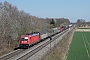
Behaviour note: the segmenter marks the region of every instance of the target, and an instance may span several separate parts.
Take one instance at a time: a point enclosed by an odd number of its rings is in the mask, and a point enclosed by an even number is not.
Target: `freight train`
[[[20,48],[27,48],[32,45],[42,40],[43,39],[45,39],[49,37],[64,31],[65,29],[69,29],[68,28],[64,26],[60,28],[58,27],[59,28],[54,28],[45,30],[38,32],[33,32],[29,34],[27,34],[21,35],[20,40],[20,46],[19,44]]]

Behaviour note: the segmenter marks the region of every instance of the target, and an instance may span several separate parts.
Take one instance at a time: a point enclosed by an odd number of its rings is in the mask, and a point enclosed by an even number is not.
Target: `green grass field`
[[[67,59],[65,60],[90,60],[90,32],[75,32],[71,43],[70,46],[67,56]]]

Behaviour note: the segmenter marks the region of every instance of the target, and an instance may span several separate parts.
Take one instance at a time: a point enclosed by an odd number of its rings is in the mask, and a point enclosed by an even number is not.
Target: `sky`
[[[31,15],[43,18],[66,18],[70,20],[70,22],[75,22],[79,19],[83,19],[87,21],[87,22],[90,21],[90,0],[0,0],[0,2],[5,2],[6,1],[13,5],[14,6],[15,6],[21,11],[22,10],[27,13],[30,13]]]

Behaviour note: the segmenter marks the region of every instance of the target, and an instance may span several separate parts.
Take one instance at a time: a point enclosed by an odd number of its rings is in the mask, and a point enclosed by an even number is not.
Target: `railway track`
[[[25,54],[24,52],[24,55],[21,56],[17,58],[17,56],[15,60],[25,60],[32,56],[33,55],[37,52],[39,51],[47,45],[51,43],[50,42],[54,41],[56,39],[61,35],[66,32],[65,30],[62,34],[61,32],[60,35],[58,35],[55,37],[50,41],[50,40],[41,45],[36,48],[33,49],[29,52]],[[17,50],[8,54],[4,56],[0,57],[0,60],[10,60],[10,58],[14,57],[14,56],[19,54],[25,51],[27,51],[27,48],[26,50],[20,49],[21,50]],[[34,47],[33,45],[32,49]],[[28,50],[30,50],[29,48]],[[11,58],[11,60],[12,60],[12,59]]]
[[[19,50],[21,49],[17,50],[16,50],[12,52],[1,57],[0,56],[0,60],[6,60],[18,54],[19,53],[20,53],[24,50]]]

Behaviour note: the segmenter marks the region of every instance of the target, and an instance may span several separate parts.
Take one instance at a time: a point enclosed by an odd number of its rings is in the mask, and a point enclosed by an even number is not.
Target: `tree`
[[[81,27],[86,26],[86,21],[83,19],[78,19],[76,25],[77,23],[77,27]]]
[[[80,19],[78,19],[76,25],[77,23],[77,27],[80,27],[81,26],[81,22]]]
[[[55,26],[55,22],[53,18],[51,22],[50,21],[50,25],[53,29]]]

